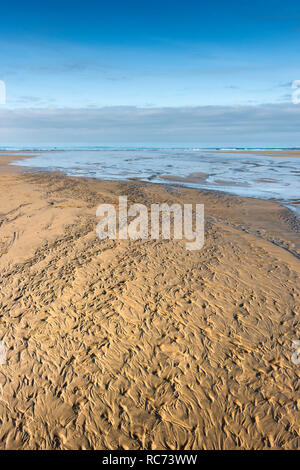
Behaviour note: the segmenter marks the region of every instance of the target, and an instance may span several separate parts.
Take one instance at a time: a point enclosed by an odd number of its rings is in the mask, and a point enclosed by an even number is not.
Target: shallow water
[[[170,184],[178,183],[178,176],[181,184],[191,187],[222,191],[241,196],[246,196],[264,199],[276,199],[300,213],[300,206],[294,203],[300,200],[300,158],[258,155],[242,153],[225,153],[221,151],[207,151],[199,149],[175,149],[117,148],[100,148],[81,150],[56,150],[36,152],[37,156],[15,163],[27,167],[32,167],[38,170],[59,170],[71,176],[95,177],[104,179],[127,180],[133,178],[148,181]],[[202,175],[192,176],[197,173]]]

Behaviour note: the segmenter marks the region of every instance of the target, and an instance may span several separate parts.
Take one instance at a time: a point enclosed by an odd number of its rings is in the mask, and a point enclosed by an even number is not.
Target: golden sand
[[[1,280],[0,303],[0,335],[7,347],[7,365],[0,365],[0,449],[261,449],[272,448],[295,449],[300,447],[299,429],[300,425],[299,367],[291,362],[292,340],[300,339],[299,318],[299,295],[300,251],[299,228],[288,210],[274,203],[196,190],[136,182],[122,183],[70,178],[57,174],[24,174],[0,165],[0,270]],[[184,241],[98,240],[95,233],[97,204],[116,203],[119,195],[127,195],[130,202],[204,203],[206,219],[205,244],[201,251],[187,251]]]

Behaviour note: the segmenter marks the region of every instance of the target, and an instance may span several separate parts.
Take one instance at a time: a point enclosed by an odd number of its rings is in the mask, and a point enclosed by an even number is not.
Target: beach
[[[0,156],[0,272],[1,280],[0,309],[0,336],[7,348],[6,364],[0,365],[0,449],[177,449],[297,449],[300,445],[299,431],[300,415],[299,366],[291,361],[293,341],[300,339],[299,321],[300,307],[300,254],[299,219],[286,207],[275,202],[180,186],[181,175],[166,176],[168,184],[136,181],[102,180],[65,175],[59,172],[24,172],[20,167],[8,165],[17,155]],[[149,206],[153,203],[200,203],[205,205],[205,241],[202,250],[188,251],[183,240],[99,240],[96,236],[96,207],[102,203],[117,204],[119,195],[127,195],[129,201]],[[196,173],[189,178],[203,179],[205,174]]]

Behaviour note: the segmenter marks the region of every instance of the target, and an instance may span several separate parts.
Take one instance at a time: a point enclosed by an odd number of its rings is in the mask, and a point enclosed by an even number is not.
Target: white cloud
[[[270,145],[295,145],[300,143],[300,105],[284,103],[254,106],[215,106],[142,108],[130,106],[73,109],[69,108],[37,108],[8,110],[0,107],[0,138],[2,143],[38,143],[45,142],[55,144],[68,142],[77,143],[120,143],[124,142],[183,143],[196,142],[217,145],[228,143],[235,145],[239,143],[258,145],[269,142]]]

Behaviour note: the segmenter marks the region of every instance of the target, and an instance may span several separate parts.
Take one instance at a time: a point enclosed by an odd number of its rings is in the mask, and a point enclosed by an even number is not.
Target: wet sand
[[[34,156],[32,155],[23,155],[13,154],[11,155],[7,154],[1,155],[0,153],[0,174],[5,175],[10,174],[14,174],[19,173],[24,171],[25,170],[19,167],[20,166],[10,165],[10,163],[19,161],[31,158]]]
[[[114,182],[64,176],[53,173],[25,173],[7,167],[8,157],[0,157],[0,268],[1,282],[0,305],[0,337],[7,345],[7,365],[0,365],[0,449],[296,449],[300,447],[299,429],[300,417],[299,366],[292,363],[292,341],[300,338],[299,320],[300,308],[299,298],[300,250],[299,223],[289,210],[276,203],[169,185],[135,182]],[[199,251],[187,251],[183,240],[101,241],[96,238],[96,207],[101,203],[117,203],[118,195],[127,195],[130,202],[150,203],[205,203],[205,247]]]
[[[206,180],[209,175],[210,174],[205,173],[201,173],[197,172],[198,173],[192,173],[186,177],[182,177],[174,175],[162,175],[161,174],[160,179],[167,181],[183,183],[202,183]]]
[[[202,151],[198,149],[121,149],[111,149],[77,150],[71,149],[63,151],[52,150],[36,152],[33,159],[21,162],[22,166],[35,167],[35,171],[63,171],[70,176],[79,177],[92,177],[109,180],[139,181],[170,184],[174,183],[194,188],[215,191],[221,191],[242,197],[252,197],[277,201],[298,212],[299,190],[300,181],[299,151],[274,151],[277,155],[276,159],[270,155],[271,151]]]

